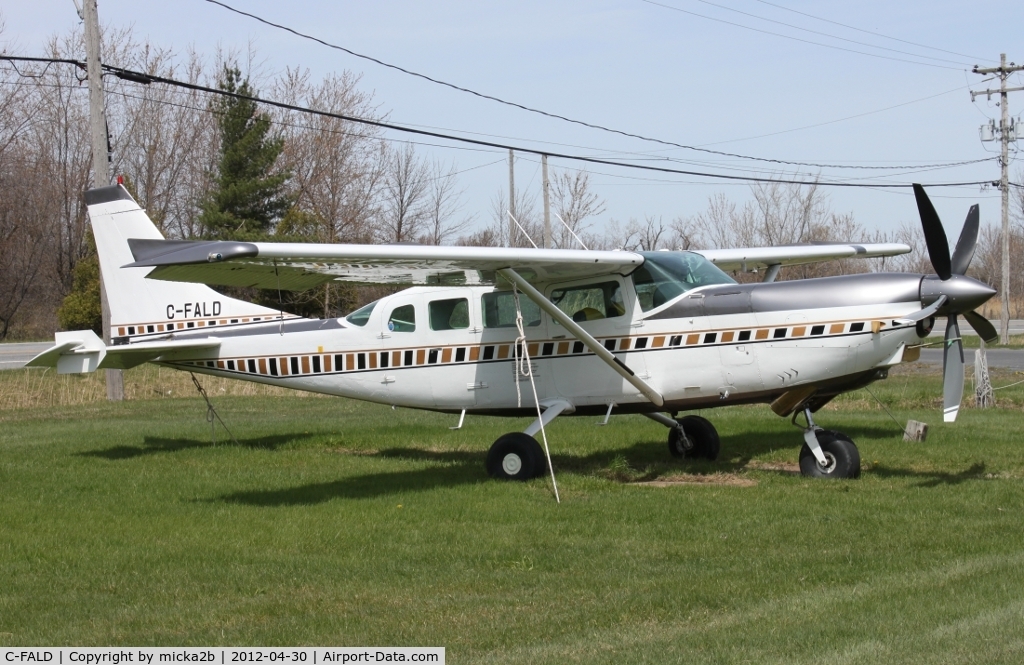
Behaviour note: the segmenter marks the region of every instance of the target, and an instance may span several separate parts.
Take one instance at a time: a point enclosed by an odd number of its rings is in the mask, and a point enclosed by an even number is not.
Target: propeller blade
[[[976,203],[970,208],[951,260],[952,273],[956,275],[964,275],[967,270],[975,252],[979,231],[979,207]]]
[[[991,343],[997,340],[999,336],[995,328],[986,318],[974,311],[969,311],[962,314],[971,326],[986,343]]]
[[[938,276],[943,280],[947,280],[952,276],[952,272],[948,242],[940,220],[930,200],[921,185],[914,183],[913,188],[918,207],[930,260]]]
[[[964,383],[964,358],[961,337],[955,314],[948,317],[945,339],[943,370],[943,410],[944,422],[954,422],[957,417],[963,393]]]

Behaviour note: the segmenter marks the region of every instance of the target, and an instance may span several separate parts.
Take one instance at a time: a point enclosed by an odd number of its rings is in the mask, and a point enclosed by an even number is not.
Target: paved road
[[[1009,322],[1009,334],[1016,335],[1024,334],[1024,320],[1011,320]],[[945,334],[946,317],[938,317],[931,336],[937,336],[941,337]],[[969,325],[965,319],[960,318],[959,323],[962,335],[972,335],[976,336],[977,334]],[[998,320],[990,320],[997,331],[1000,330],[1000,324]]]
[[[1024,370],[1024,350],[1012,349],[987,348],[987,359],[989,367],[1014,370]],[[943,351],[940,347],[922,348],[919,362],[926,364],[941,366],[943,361]],[[967,367],[973,367],[975,349],[964,349],[964,357]]]
[[[0,344],[0,370],[21,368],[36,355],[53,346],[52,342],[34,343]]]

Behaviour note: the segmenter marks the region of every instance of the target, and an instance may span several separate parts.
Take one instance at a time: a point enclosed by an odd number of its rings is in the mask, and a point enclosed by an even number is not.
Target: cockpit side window
[[[702,256],[691,252],[643,252],[645,262],[631,274],[641,309],[646,312],[661,306],[667,302],[692,289],[704,286],[719,284],[736,284],[734,280]]]
[[[551,302],[577,322],[589,321],[622,316],[625,312],[620,284],[615,281],[603,282],[559,288],[551,291]]]

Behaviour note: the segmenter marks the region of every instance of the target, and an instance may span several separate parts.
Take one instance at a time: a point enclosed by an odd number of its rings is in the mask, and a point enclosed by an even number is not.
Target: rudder
[[[145,278],[152,268],[126,268],[134,259],[128,243],[128,239],[163,239],[163,235],[122,185],[86,190],[85,198],[99,257],[100,265],[111,314],[111,337],[139,341],[179,330],[225,326],[232,327],[279,320],[283,315],[278,311],[222,295],[206,285],[149,280]],[[284,319],[295,319],[295,315],[283,314]]]

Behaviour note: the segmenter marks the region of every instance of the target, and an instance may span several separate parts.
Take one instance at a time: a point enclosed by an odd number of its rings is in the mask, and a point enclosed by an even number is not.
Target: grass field
[[[724,453],[717,463],[673,461],[667,456],[665,428],[639,417],[617,417],[605,428],[590,418],[560,418],[548,429],[563,503],[555,504],[548,479],[519,484],[490,481],[482,470],[487,447],[498,435],[525,427],[525,420],[470,418],[459,432],[449,416],[267,391],[242,396],[207,380],[207,389],[240,442],[212,444],[202,401],[189,395],[188,375],[166,376],[151,368],[127,373],[139,399],[115,405],[85,397],[94,378],[41,377],[37,372],[0,372],[0,394],[36,385],[33,406],[0,410],[0,645],[439,645],[452,663],[735,663],[1022,662],[1024,645],[1024,384],[999,391],[997,410],[964,409],[955,427],[940,424],[940,378],[923,370],[904,370],[871,388],[901,422],[911,418],[932,423],[927,443],[902,443],[898,425],[863,391],[844,397],[818,414],[823,425],[850,433],[860,447],[865,470],[858,481],[812,481],[793,474],[801,435],[763,406],[705,411],[721,432]],[[1024,378],[995,373],[997,387]]]

